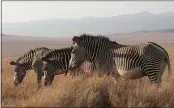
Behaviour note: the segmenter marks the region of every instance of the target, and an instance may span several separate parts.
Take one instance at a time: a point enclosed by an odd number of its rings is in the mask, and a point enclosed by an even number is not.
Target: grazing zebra
[[[42,87],[41,86],[41,82],[43,75],[45,78],[45,84],[46,86],[51,84],[54,78],[54,75],[59,75],[68,71],[68,67],[70,56],[71,51],[70,48],[60,49],[54,50],[56,49],[49,49],[45,47],[39,47],[41,48],[37,48],[30,50],[22,56],[17,59],[15,63],[15,61],[11,61],[10,64],[16,66],[15,70],[14,79],[14,85],[17,86],[22,82],[26,74],[27,69],[28,70],[32,70],[33,69],[37,74],[37,78],[38,88]],[[44,59],[41,57],[46,57],[47,54],[52,54],[53,51],[59,51],[60,55],[60,57],[59,61],[65,64],[60,64],[56,60],[52,61],[53,63],[45,63],[41,60]],[[67,50],[69,55],[63,54],[65,49],[66,50]],[[52,64],[54,63],[54,62],[59,64]],[[47,71],[49,71],[49,74],[47,74]],[[75,76],[75,74],[72,75]],[[60,71],[55,71],[58,70]],[[51,72],[53,73],[50,73]],[[53,75],[50,75],[51,74]]]
[[[69,64],[69,68],[74,68],[85,60],[92,61],[90,60],[94,61],[96,67],[100,72],[109,73],[107,74],[113,73],[116,75],[122,76],[124,78],[131,79],[135,79],[140,78],[144,76],[148,76],[152,83],[156,83],[161,82],[161,78],[165,68],[167,64],[168,66],[168,72],[171,73],[171,69],[170,62],[168,54],[165,49],[158,45],[152,42],[143,43],[134,45],[121,45],[114,41],[112,41],[108,38],[103,36],[94,36],[85,34],[81,34],[83,35],[73,37],[73,43],[72,47],[73,47],[71,55],[71,59]]]
[[[61,74],[65,73],[65,77],[67,74],[68,70],[71,70],[70,75],[72,74],[73,77],[77,75],[76,74],[84,73],[84,71],[80,68],[83,66],[89,68],[87,69],[91,69],[90,64],[85,63],[78,68],[74,69],[70,69],[68,68],[69,64],[69,61],[71,57],[71,52],[72,48],[61,48],[63,49],[58,49],[52,50],[40,59],[43,61],[47,63],[44,70],[46,74],[45,77],[45,83],[46,85],[51,83],[53,81],[54,77],[53,73],[54,74]],[[57,73],[54,73],[55,72]]]
[[[10,63],[11,65],[15,65],[16,66],[15,69],[14,81],[14,85],[17,86],[22,82],[26,74],[26,71],[29,70],[33,69],[37,74],[37,79],[38,89],[41,85],[42,76],[44,76],[44,64],[41,59],[42,55],[43,56],[51,50],[45,47],[39,47],[41,48],[37,48],[29,50],[29,51],[22,56],[17,59],[15,63],[15,61],[11,61]]]

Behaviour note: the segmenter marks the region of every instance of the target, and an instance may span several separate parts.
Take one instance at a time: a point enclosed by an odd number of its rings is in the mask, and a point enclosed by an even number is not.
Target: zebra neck
[[[113,47],[111,48],[118,49],[116,48],[121,48],[126,46],[128,45],[117,44],[119,43],[113,42]]]
[[[28,63],[23,63],[22,66],[26,71],[29,70],[33,69],[32,68],[32,63],[30,62]]]

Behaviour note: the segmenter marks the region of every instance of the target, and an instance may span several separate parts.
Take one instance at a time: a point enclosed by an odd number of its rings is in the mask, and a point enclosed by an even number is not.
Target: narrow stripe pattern
[[[73,37],[73,41],[71,57],[69,65],[69,67],[74,68],[79,65],[82,61],[86,60],[92,62],[97,70],[100,72],[108,74],[108,75],[112,73],[113,74],[121,76],[126,78],[135,79],[145,76],[148,76],[151,82],[156,83],[161,82],[161,78],[165,68],[167,64],[169,73],[171,73],[171,69],[169,56],[166,50],[159,45],[153,42],[148,42],[139,44],[131,45],[123,45],[111,40],[107,37],[99,35],[100,36],[95,36],[87,34],[81,34],[83,35]]]

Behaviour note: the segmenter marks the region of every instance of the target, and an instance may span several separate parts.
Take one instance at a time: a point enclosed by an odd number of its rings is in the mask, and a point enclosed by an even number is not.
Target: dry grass
[[[3,57],[2,72],[2,106],[5,107],[22,107],[20,106],[27,107],[67,107],[107,107],[116,107],[120,106],[129,107],[146,107],[163,106],[165,107],[174,106],[174,75],[170,77],[169,81],[166,80],[167,71],[166,71],[161,84],[161,87],[157,88],[155,85],[151,85],[147,77],[137,80],[117,80],[116,84],[113,83],[113,80],[105,76],[101,77],[96,77],[94,76],[83,79],[79,77],[73,79],[69,76],[65,77],[61,75],[56,77],[53,83],[50,87],[44,87],[36,92],[37,85],[36,82],[36,74],[32,71],[33,72],[28,72],[26,77],[23,82],[18,88],[14,88],[13,83],[13,73],[14,67],[9,65],[8,62],[17,57]],[[168,51],[171,58],[171,63],[174,64],[174,56],[172,56],[174,53],[173,45],[169,45],[171,46],[166,46]],[[174,70],[173,64],[172,69]]]

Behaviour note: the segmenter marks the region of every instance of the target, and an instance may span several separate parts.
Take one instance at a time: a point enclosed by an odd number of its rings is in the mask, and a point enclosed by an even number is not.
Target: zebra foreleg
[[[45,77],[45,86],[50,86],[52,83],[54,79],[55,74],[54,76],[54,74],[49,74],[51,75],[47,74]]]
[[[37,89],[41,88],[42,83],[41,85],[42,81],[41,83],[42,79],[42,78],[44,71],[44,65],[41,60],[36,59],[32,62],[32,66],[34,70],[37,74],[37,80],[38,88]]]
[[[56,69],[52,64],[48,64],[45,66],[44,73],[45,78],[44,82],[45,86],[47,86],[51,85],[53,81],[55,76]]]
[[[42,81],[42,74],[38,73],[37,74],[37,85],[38,83],[37,91],[40,87],[41,89],[41,87],[42,83],[41,85]]]
[[[43,77],[42,73],[43,74],[41,70],[42,69],[36,68],[34,68],[34,70],[37,74],[37,85],[38,85],[37,89],[41,88],[42,82],[42,75]]]

